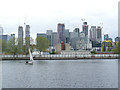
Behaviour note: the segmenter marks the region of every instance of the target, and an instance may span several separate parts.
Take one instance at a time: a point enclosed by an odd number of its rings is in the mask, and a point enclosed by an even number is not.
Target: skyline
[[[89,1],[87,0],[83,1],[79,0],[71,0],[68,4],[68,0],[64,1],[62,0],[59,2],[58,2],[54,0],[51,1],[45,0],[46,1],[36,0],[36,2],[32,0],[28,1],[28,0],[25,1],[21,0],[22,1],[17,0],[7,1],[9,0],[6,0],[2,1],[1,9],[2,13],[0,16],[0,20],[1,20],[0,24],[1,24],[4,30],[4,33],[7,34],[15,33],[17,37],[18,31],[18,26],[20,25],[24,26],[24,22],[26,22],[26,24],[30,25],[31,36],[34,38],[36,38],[36,33],[43,32],[44,32],[45,34],[46,30],[50,30],[57,31],[57,24],[59,23],[63,23],[66,25],[66,29],[69,29],[71,33],[76,27],[80,28],[80,32],[82,29],[82,23],[81,19],[86,19],[86,22],[87,20],[89,26],[89,30],[90,30],[90,26],[100,26],[101,21],[103,24],[103,33],[107,34],[108,33],[111,38],[115,38],[118,34],[118,26],[117,21],[118,17],[117,12],[118,14],[118,1],[112,0],[107,1],[109,0],[103,1],[105,0],[99,1],[93,0]],[[6,4],[7,7],[4,6]],[[9,11],[10,8],[10,13]],[[14,1],[14,5],[13,3]]]

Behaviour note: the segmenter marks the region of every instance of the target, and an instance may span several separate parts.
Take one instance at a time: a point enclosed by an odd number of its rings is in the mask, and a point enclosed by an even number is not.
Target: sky
[[[118,36],[118,1],[120,0],[1,0],[0,11],[1,11],[0,16],[0,26],[2,26],[4,30],[4,34],[10,34],[15,33],[17,38],[18,32],[18,27],[19,25],[25,27],[24,24],[24,22],[29,25],[30,25],[30,34],[34,39],[36,38],[36,34],[42,32],[46,33],[46,30],[50,30],[57,31],[57,24],[59,23],[63,23],[65,24],[65,28],[71,30],[69,31],[73,31],[76,27],[80,28],[81,31],[82,29],[82,23],[83,23],[81,19],[86,19],[84,20],[88,22],[89,28],[90,30],[90,26],[103,26],[102,33],[102,35],[109,33],[109,37],[114,38]],[[103,24],[103,25],[101,24],[102,22]]]

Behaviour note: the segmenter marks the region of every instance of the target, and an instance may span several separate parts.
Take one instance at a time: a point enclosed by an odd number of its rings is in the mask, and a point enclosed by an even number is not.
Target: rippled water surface
[[[118,60],[112,59],[114,60],[105,60],[99,59],[97,60],[50,60],[42,61],[44,60],[39,61],[39,60],[34,61],[34,64],[32,65],[26,65],[24,60],[14,61],[2,61],[2,80],[3,84],[2,85],[3,88],[117,88],[118,86]]]

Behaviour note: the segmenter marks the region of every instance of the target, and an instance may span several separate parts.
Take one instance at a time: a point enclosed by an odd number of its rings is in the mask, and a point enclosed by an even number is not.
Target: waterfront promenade
[[[80,59],[120,59],[120,55],[116,54],[91,54],[77,55],[65,55],[59,54],[55,54],[53,55],[43,55],[39,56],[41,55],[36,55],[33,57],[35,61],[36,60],[66,60],[64,59],[68,60],[75,59],[75,60]],[[29,60],[29,55],[14,55],[16,56],[10,55],[1,55],[3,61],[4,60]]]

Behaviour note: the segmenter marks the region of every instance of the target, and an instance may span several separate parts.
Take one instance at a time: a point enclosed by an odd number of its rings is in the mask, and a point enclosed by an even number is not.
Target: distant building
[[[65,50],[70,50],[70,44],[66,43],[65,44]]]
[[[48,42],[49,40],[49,47],[53,46],[52,45],[52,33],[53,31],[52,30],[48,30],[46,31]]]
[[[105,34],[104,36],[104,40],[107,40],[109,38],[108,34]]]
[[[99,25],[96,29],[96,26],[91,26],[90,33],[90,40],[92,43],[92,47],[101,47],[102,39],[102,29]]]
[[[15,44],[15,34],[11,34],[10,37],[10,39],[14,39],[13,43]]]
[[[82,28],[84,33],[85,33],[85,36],[88,36],[88,27],[87,22],[83,22]]]
[[[64,33],[65,37],[65,43],[69,43],[70,41],[70,36],[69,29],[65,29]]]
[[[65,42],[65,34],[64,33],[65,29],[65,25],[60,23],[59,22],[57,30],[59,35],[59,43],[63,42],[61,41]]]
[[[59,34],[57,32],[53,32],[52,35],[52,46],[55,47],[57,43],[58,45],[59,42]]]
[[[20,26],[18,28],[18,40],[19,38],[18,44],[21,49],[23,45],[23,28],[24,27]]]
[[[111,51],[112,45],[112,44],[111,40],[104,40],[102,43],[102,50],[105,51]]]
[[[30,26],[28,25],[26,25],[25,32],[25,37],[30,37]]]
[[[44,33],[37,33],[37,38],[40,37],[48,38],[46,37],[48,36]]]
[[[97,39],[96,26],[91,26],[90,31],[90,39],[91,41],[95,41]]]
[[[115,39],[115,43],[116,42],[120,41],[120,37],[116,37]]]
[[[47,35],[47,38],[49,42],[49,47],[52,46],[52,35]]]
[[[97,39],[98,43],[102,43],[102,29],[99,25],[96,30],[97,34]]]
[[[79,28],[75,28],[73,32],[77,33],[77,37],[79,37],[80,29]]]
[[[7,44],[10,38],[10,36],[8,35],[2,35],[2,40],[4,40]]]
[[[48,35],[52,35],[53,30],[52,32],[52,30],[47,30],[46,33]]]
[[[109,41],[113,42],[112,38],[106,38],[106,40],[111,40]]]
[[[15,38],[15,34],[11,34],[10,38],[13,38],[11,39]]]

